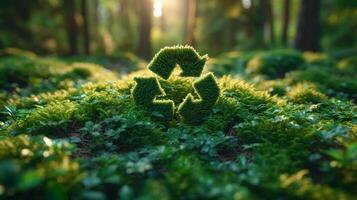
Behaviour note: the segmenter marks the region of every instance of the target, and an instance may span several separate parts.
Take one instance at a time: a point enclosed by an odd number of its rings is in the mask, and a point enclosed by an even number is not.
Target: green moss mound
[[[115,75],[109,71],[104,69],[98,65],[86,63],[77,63],[69,64],[54,58],[44,58],[24,56],[19,56],[18,55],[0,58],[0,89],[5,91],[12,92],[18,90],[20,93],[22,89],[22,96],[26,93],[39,93],[47,91],[54,91],[57,89],[66,89],[90,81],[100,81],[113,80],[115,79]]]
[[[260,74],[265,75],[271,78],[277,78],[282,77],[288,72],[301,68],[305,61],[302,55],[298,52],[287,50],[281,50],[279,51],[275,51],[271,52],[263,53],[254,57],[248,62],[247,66],[247,70],[251,73],[256,74]]]
[[[256,85],[230,76],[215,79],[220,89],[207,92],[211,100],[205,102],[210,104],[216,99],[215,103],[205,115],[205,120],[195,125],[183,123],[178,114],[169,121],[157,120],[148,114],[142,107],[138,106],[132,96],[137,83],[134,78],[152,76],[148,70],[139,71],[111,82],[103,81],[93,81],[65,89],[41,92],[37,94],[25,95],[20,98],[5,99],[6,108],[0,122],[0,199],[23,199],[29,196],[36,198],[67,199],[237,199],[355,199],[357,187],[356,149],[357,145],[357,106],[352,102],[321,89],[334,82],[326,78],[337,77],[344,81],[347,76],[338,73],[328,77],[328,69],[318,70],[313,67],[294,71],[284,78],[272,80],[283,89],[279,96],[270,94],[268,90],[257,89]],[[173,76],[166,80],[153,78],[138,78],[155,84],[145,84],[145,88],[151,86],[151,98],[142,100],[142,104],[148,105],[158,101],[171,99],[175,105],[181,104],[190,93],[194,102],[204,100],[199,96],[206,87],[202,87],[192,78]],[[86,70],[74,70],[73,76],[88,77]],[[312,71],[324,74],[323,79],[308,78]],[[161,89],[165,91],[165,96],[157,96]],[[262,79],[260,84],[269,83]]]
[[[314,65],[317,65],[323,67],[333,67],[335,64],[336,66],[336,61],[332,58],[328,56],[329,55],[323,53],[311,52],[308,51],[303,53],[303,56],[307,63]]]
[[[287,96],[291,101],[299,103],[322,103],[326,101],[328,97],[325,95],[317,91],[316,90],[316,86],[306,83],[300,83],[296,85],[287,93]]]
[[[294,82],[307,81],[317,84],[319,89],[326,94],[333,96],[337,96],[346,97],[352,99],[356,99],[357,89],[357,80],[353,76],[349,75],[348,76],[341,74],[335,70],[322,70],[316,67],[313,67],[308,69],[294,72],[288,75],[288,78]]]
[[[357,56],[353,56],[355,57],[351,57],[345,58],[343,59],[338,62],[337,66],[340,70],[345,71],[348,73],[352,74],[356,74],[357,72]]]

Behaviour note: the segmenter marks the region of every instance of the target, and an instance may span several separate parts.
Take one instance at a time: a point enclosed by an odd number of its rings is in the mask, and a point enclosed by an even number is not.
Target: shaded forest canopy
[[[312,1],[284,0],[271,1],[265,0],[225,0],[221,1],[215,0],[204,1],[194,0],[95,0],[91,1],[85,0],[36,0],[32,1],[16,0],[11,1],[7,0],[0,3],[0,27],[1,31],[0,40],[0,48],[17,47],[34,51],[43,54],[103,54],[112,54],[116,52],[131,52],[136,53],[141,57],[149,60],[152,53],[163,47],[178,44],[186,44],[193,45],[199,50],[213,55],[223,51],[232,50],[250,50],[280,48],[297,48],[302,50],[317,51],[322,50],[334,53],[339,50],[348,49],[355,51],[356,43],[356,20],[350,20],[356,18],[356,1],[330,0],[326,1],[316,0]]]
[[[338,0],[31,0],[0,0],[0,199],[56,199],[125,200],[208,199],[239,200],[274,199],[357,200],[357,47],[356,43],[357,9],[356,1]]]

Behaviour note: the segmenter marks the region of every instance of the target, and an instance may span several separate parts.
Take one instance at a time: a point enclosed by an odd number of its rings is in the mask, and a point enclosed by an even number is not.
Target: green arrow
[[[164,91],[161,87],[159,82],[158,82],[157,78],[153,77],[137,77],[133,79],[137,82],[136,83],[135,87],[133,88],[132,95],[136,105],[142,106],[149,110],[154,112],[158,112],[162,117],[164,120],[170,120],[173,118],[174,112],[174,102],[170,100],[155,100],[157,96],[164,95],[166,95]]]
[[[195,91],[198,95],[199,99],[195,100],[192,95],[193,94],[188,94],[185,98],[183,102],[179,105],[178,112],[181,115],[185,122],[193,124],[201,122],[211,111],[212,107],[214,106],[218,99],[220,95],[220,89],[216,80],[212,73],[209,73],[204,76],[193,83],[193,87]]]
[[[199,77],[201,74],[206,61],[207,61],[208,57],[207,55],[201,56],[197,53],[195,49],[189,46],[176,46],[172,47],[166,47],[160,50],[149,64],[148,67],[151,71],[155,73],[164,79],[168,79],[176,65],[179,65],[182,71],[180,75],[186,77],[190,76],[195,77]]]

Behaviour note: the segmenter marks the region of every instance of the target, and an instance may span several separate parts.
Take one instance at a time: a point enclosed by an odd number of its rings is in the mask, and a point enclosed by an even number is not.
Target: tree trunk
[[[283,13],[282,31],[282,42],[285,47],[287,46],[288,34],[288,29],[290,17],[290,9],[291,1],[289,0],[284,0]]]
[[[149,60],[151,57],[152,46],[151,45],[151,39],[152,19],[152,14],[153,4],[152,0],[140,0],[141,4],[139,5],[140,15],[140,23],[139,27],[140,31],[139,36],[139,41],[138,52],[139,56],[147,60]]]
[[[296,49],[303,51],[320,51],[320,46],[319,42],[320,38],[320,8],[321,0],[301,0],[300,7],[298,22],[297,33],[295,41],[295,45]]]
[[[184,4],[185,20],[184,34],[185,38],[185,43],[192,46],[195,46],[195,42],[194,33],[196,26],[197,8],[197,0],[185,0]]]
[[[74,55],[78,53],[77,44],[77,26],[75,18],[75,0],[64,0],[65,13],[66,17],[65,17],[67,33],[68,35],[69,49],[68,54],[70,55]]]
[[[81,3],[81,12],[83,20],[83,34],[84,52],[87,55],[91,54],[90,53],[90,46],[89,29],[88,25],[87,8],[87,0],[82,0]]]
[[[264,34],[264,27],[266,19],[267,14],[266,12],[266,8],[268,4],[268,0],[260,0],[258,1],[259,3],[257,9],[255,25],[256,26],[253,32],[256,31],[255,35],[256,45],[258,47],[265,47]]]
[[[123,20],[125,27],[125,28],[129,28],[130,27],[129,24],[130,23],[129,16],[129,0],[122,0],[121,2],[120,0],[121,6],[121,17]]]
[[[274,31],[274,16],[272,4],[273,1],[268,1],[267,4],[267,19],[269,31],[270,43],[273,44],[275,40]]]
[[[230,44],[228,45],[232,48],[234,48],[236,44],[237,27],[238,25],[237,19],[233,18],[235,19],[230,19],[229,22],[230,25],[229,30],[229,42]]]

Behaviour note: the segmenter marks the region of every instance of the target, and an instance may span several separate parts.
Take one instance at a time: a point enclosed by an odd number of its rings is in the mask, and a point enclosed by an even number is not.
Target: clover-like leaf
[[[195,49],[189,46],[175,46],[171,47],[166,47],[160,50],[149,64],[148,67],[151,71],[155,73],[164,79],[168,79],[176,66],[179,65],[182,71],[180,76],[189,77],[189,76],[194,77],[199,77],[201,74],[208,57],[207,55],[201,56],[197,53]]]

